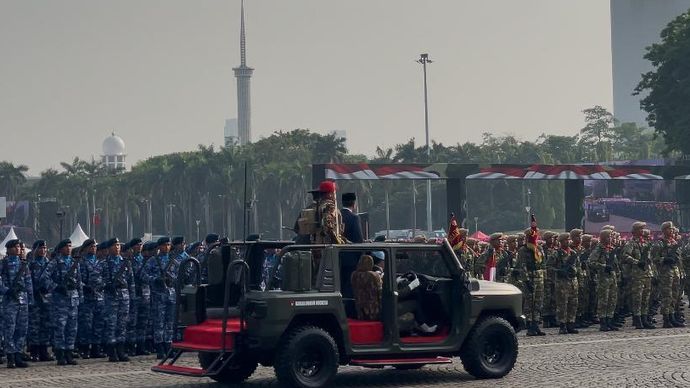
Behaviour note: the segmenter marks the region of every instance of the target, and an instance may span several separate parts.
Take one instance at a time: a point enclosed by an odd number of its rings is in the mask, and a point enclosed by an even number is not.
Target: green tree
[[[580,130],[580,144],[585,147],[593,148],[595,152],[593,161],[597,162],[610,160],[611,156],[611,143],[614,136],[612,129],[614,122],[613,115],[600,105],[583,110],[586,126]]]
[[[644,58],[650,61],[654,69],[642,75],[642,79],[635,90],[635,94],[649,93],[641,101],[642,108],[648,113],[647,120],[650,126],[654,128],[657,134],[663,136],[666,145],[665,154],[677,151],[690,156],[690,98],[690,10],[670,22],[661,32],[661,43],[654,44],[648,48]]]

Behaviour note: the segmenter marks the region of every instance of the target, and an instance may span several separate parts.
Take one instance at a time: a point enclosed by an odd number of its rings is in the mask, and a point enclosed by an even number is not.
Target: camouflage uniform
[[[71,354],[76,341],[78,312],[80,301],[83,296],[80,264],[70,256],[58,255],[55,259],[50,261],[45,271],[42,279],[46,288],[52,292],[52,302],[51,319],[53,327],[53,348],[59,351],[58,356],[62,353],[71,360]],[[60,356],[57,361],[60,362]]]
[[[105,341],[109,347],[109,355],[112,362],[116,358],[123,362],[127,360],[125,353],[124,346],[126,339],[129,311],[130,295],[134,295],[134,285],[132,269],[129,261],[118,255],[109,255],[104,264],[102,275],[105,286],[105,303],[104,307],[105,325]],[[116,357],[112,356],[116,353]]]
[[[661,298],[661,312],[664,317],[664,327],[668,327],[675,326],[671,317],[676,310],[677,294],[680,290],[680,271],[678,267],[678,263],[680,256],[680,250],[678,244],[675,240],[669,240],[664,238],[657,243],[653,251],[653,257],[657,264],[659,277]],[[667,320],[671,321],[669,326]]]
[[[544,288],[544,273],[541,247],[536,247],[538,254],[526,245],[519,249],[517,260],[515,267],[517,269],[519,276],[525,287],[524,302],[524,312],[528,322],[532,325],[534,331],[539,332],[537,325],[541,318]]]
[[[103,336],[105,315],[104,314],[105,299],[104,292],[104,282],[102,276],[103,266],[103,262],[97,258],[95,254],[87,254],[81,262],[84,300],[79,309],[78,320],[78,341],[80,345],[82,356],[93,353],[95,357],[99,352],[98,348],[101,343],[105,342]],[[89,347],[91,347],[91,353],[89,353]]]
[[[146,276],[148,281],[151,286],[151,313],[153,328],[153,339],[158,349],[159,356],[162,349],[172,342],[173,338],[173,327],[176,298],[175,284],[177,277],[179,263],[170,254],[160,254],[148,260],[146,267]]]
[[[3,295],[2,301],[3,311],[2,321],[3,325],[2,329],[4,338],[5,348],[8,358],[8,367],[12,361],[21,357],[20,353],[23,349],[25,345],[28,328],[28,308],[29,304],[33,304],[33,287],[31,274],[27,263],[18,256],[9,256],[1,260],[0,265],[0,275],[2,278],[2,284],[0,284],[0,295]],[[18,360],[17,365],[24,363]]]
[[[627,242],[622,251],[621,261],[628,265],[631,269],[631,306],[633,317],[633,324],[638,328],[644,328],[643,322],[646,322],[646,316],[649,309],[649,300],[651,292],[651,281],[653,275],[650,258],[643,256],[643,252],[647,252],[644,248],[643,243],[639,237],[635,237]]]
[[[612,247],[601,242],[593,249],[589,259],[590,267],[597,271],[597,276],[598,282],[597,286],[598,314],[601,321],[602,329],[611,330],[610,319],[613,317],[617,303],[618,295],[618,282],[616,270],[618,267],[615,253]]]
[[[340,244],[346,242],[342,236],[344,228],[341,214],[337,207],[336,203],[333,199],[324,198],[319,202],[317,214],[320,220],[320,225],[314,237],[314,244]]]
[[[144,342],[146,341],[147,325],[150,317],[151,295],[150,287],[145,272],[145,266],[147,262],[143,255],[137,254],[132,257],[132,267],[135,289],[134,296],[130,301],[132,308],[130,308],[130,321],[128,325],[128,341],[138,344],[136,354],[145,354],[144,347]]]
[[[584,285],[579,285],[581,290],[585,290],[580,294],[578,310],[580,310],[580,305],[582,305],[583,312],[585,319],[593,323],[598,323],[597,312],[597,300],[596,296],[597,278],[597,272],[591,266],[589,260],[592,250],[591,245],[591,236],[586,235],[588,247],[584,247],[580,253],[580,264],[581,270],[587,272],[587,276]]]
[[[45,257],[32,257],[29,261],[29,268],[31,273],[32,279],[34,299],[34,304],[29,306],[29,323],[28,342],[30,346],[34,346],[47,347],[50,343],[50,300],[47,291],[41,284],[40,279],[48,265],[48,259]]]
[[[555,268],[556,280],[555,284],[556,298],[556,307],[558,319],[562,326],[574,324],[577,312],[578,298],[578,286],[577,269],[579,265],[577,251],[569,248],[565,249],[562,248],[557,251],[555,260],[556,264]]]
[[[543,236],[546,241],[546,245],[544,247],[544,266],[545,270],[544,289],[544,297],[543,310],[545,327],[549,327],[556,324],[555,320],[556,312],[556,296],[555,287],[556,275],[554,270],[556,265],[557,257],[557,250],[552,246],[553,232],[545,232]]]
[[[373,271],[373,260],[371,256],[365,255],[360,258],[356,271],[352,272],[351,279],[352,286],[354,293],[355,305],[357,313],[357,319],[362,320],[369,320],[376,321],[380,320],[382,291],[382,279],[377,273]]]

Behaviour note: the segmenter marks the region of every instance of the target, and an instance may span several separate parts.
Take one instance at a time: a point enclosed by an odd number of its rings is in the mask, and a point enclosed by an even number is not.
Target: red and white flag
[[[492,281],[496,281],[496,268],[497,264],[495,251],[487,261],[485,268],[484,275],[484,280]]]

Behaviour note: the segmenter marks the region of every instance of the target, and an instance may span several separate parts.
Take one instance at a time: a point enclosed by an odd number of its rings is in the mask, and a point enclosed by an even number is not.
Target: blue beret
[[[384,261],[385,257],[385,255],[383,251],[374,251],[370,254],[377,260],[374,261]]]
[[[7,249],[15,247],[21,244],[21,240],[17,239],[11,239],[13,240],[9,240],[5,245],[6,250]]]
[[[108,240],[104,243],[104,248],[107,249],[108,249],[116,244],[118,244],[120,243],[119,239],[115,237]]]
[[[67,239],[60,241],[57,245],[55,249],[59,251],[59,250],[72,243],[70,239]]]
[[[95,240],[93,239],[86,239],[82,244],[81,248],[84,249],[88,248],[91,246],[96,244]]]
[[[204,241],[208,244],[214,243],[218,241],[219,241],[219,235],[217,234],[213,234],[213,233],[207,235]]]
[[[157,248],[157,243],[153,241],[147,241],[147,242],[143,244],[142,250],[149,251],[149,250],[153,250]]]
[[[127,244],[131,247],[133,247],[135,245],[142,243],[142,240],[139,238],[134,238]]]
[[[177,236],[172,239],[172,243],[173,245],[177,245],[185,243],[185,241],[184,237],[180,236]]]
[[[102,250],[106,249],[106,242],[102,242],[98,244],[97,245],[97,250]]]
[[[158,247],[159,246],[165,244],[170,243],[170,241],[171,241],[169,237],[160,237],[157,242]]]
[[[131,247],[132,246],[128,243],[124,243],[126,244],[122,244],[121,248],[121,252],[122,250],[123,252],[129,250]]]
[[[187,252],[190,253],[196,250],[201,244],[201,242],[194,242],[187,248]]]
[[[47,247],[47,244],[45,240],[37,240],[33,243],[32,250],[34,250],[40,247]]]

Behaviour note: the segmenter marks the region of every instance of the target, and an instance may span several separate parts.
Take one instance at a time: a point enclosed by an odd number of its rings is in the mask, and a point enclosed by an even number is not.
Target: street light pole
[[[434,62],[429,59],[429,55],[427,53],[423,53],[417,61],[418,63],[422,64],[423,70],[424,100],[425,131],[427,158],[427,162],[430,164],[431,160],[429,132],[428,109],[427,77],[427,64]],[[432,216],[431,193],[431,182],[430,178],[427,182],[427,198],[426,205],[427,227],[427,231],[430,232],[433,230],[432,225]]]
[[[168,221],[169,223],[168,236],[172,238],[174,224],[173,223],[173,209],[176,205],[171,203],[167,204],[167,205],[169,213]]]
[[[200,241],[200,226],[201,220],[195,220],[196,226],[196,241]]]

